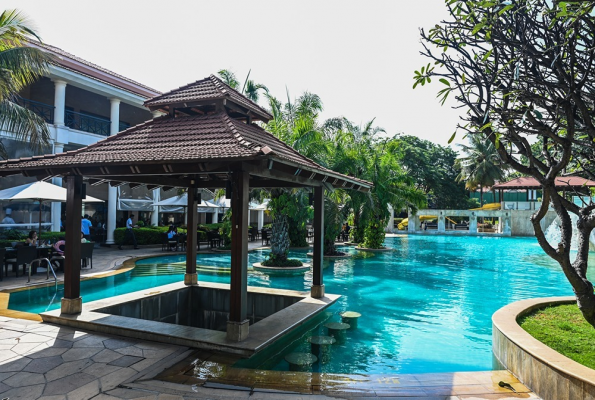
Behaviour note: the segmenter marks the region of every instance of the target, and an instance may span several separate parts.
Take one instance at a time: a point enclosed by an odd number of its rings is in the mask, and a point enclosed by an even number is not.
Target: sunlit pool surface
[[[361,312],[358,329],[348,332],[346,344],[333,346],[330,363],[318,367],[324,372],[343,373],[411,373],[492,370],[491,335],[491,316],[499,308],[514,301],[535,297],[573,295],[572,290],[558,266],[546,256],[533,238],[462,237],[448,236],[406,236],[386,239],[386,245],[396,250],[388,253],[362,253],[346,248],[341,250],[360,255],[350,259],[325,261],[324,280],[327,292],[342,295],[341,299],[327,311],[331,321],[340,321],[339,313],[347,310]],[[81,282],[81,292],[85,302],[181,281],[184,273],[184,254],[139,260],[135,269],[115,276]],[[36,313],[59,308],[63,291],[50,287],[11,293],[9,308]],[[312,279],[310,272],[303,276],[269,276],[250,271],[248,283],[252,286],[299,290],[309,290]],[[284,370],[288,367],[282,352],[241,364],[249,367]],[[197,258],[199,265],[229,267],[230,254],[200,254]],[[284,351],[310,351],[305,338],[311,332],[306,332],[303,337],[284,345]],[[229,283],[229,274],[199,273],[199,280]],[[257,251],[249,254],[249,263],[261,261],[269,252]],[[290,252],[291,257],[307,261],[306,250]],[[312,335],[326,334],[321,326],[315,326]]]

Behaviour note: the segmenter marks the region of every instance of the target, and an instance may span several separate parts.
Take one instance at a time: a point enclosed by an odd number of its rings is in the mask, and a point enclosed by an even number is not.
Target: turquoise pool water
[[[386,244],[396,250],[390,253],[362,254],[356,258],[330,261],[324,271],[324,282],[328,293],[341,294],[342,298],[328,310],[329,321],[340,321],[339,313],[347,310],[361,312],[358,329],[348,332],[347,343],[333,346],[330,363],[320,366],[323,372],[348,373],[408,373],[492,370],[491,335],[491,315],[499,308],[514,301],[534,297],[572,295],[572,291],[560,269],[546,256],[533,238],[460,237],[448,236],[412,236],[386,239]],[[81,282],[81,292],[85,302],[183,280],[184,255],[175,255],[141,260],[133,271],[106,278]],[[58,308],[63,293],[52,288],[43,288],[11,294],[9,308],[35,313]],[[309,291],[312,275],[285,277],[249,273],[249,285]],[[255,359],[242,364],[249,367],[286,370],[287,365],[283,358],[284,351],[310,351],[304,336],[286,345],[282,352]],[[199,265],[229,266],[229,254],[201,254],[197,258]],[[199,280],[229,283],[229,274],[199,274]],[[262,260],[268,252],[250,252],[250,263]],[[305,250],[292,252],[291,257],[308,260]],[[323,334],[324,328],[315,326],[312,334]]]

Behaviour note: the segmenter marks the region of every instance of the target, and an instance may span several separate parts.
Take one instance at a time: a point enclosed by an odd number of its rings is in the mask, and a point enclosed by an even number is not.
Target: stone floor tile
[[[81,372],[79,372],[71,375],[65,376],[55,380],[47,383],[44,391],[43,392],[44,395],[64,395],[77,389],[89,383],[89,382],[96,381],[95,377]]]
[[[72,348],[74,342],[57,338],[47,341],[46,343],[49,347],[58,348]]]
[[[27,353],[26,356],[33,359],[49,357],[58,356],[62,355],[62,354],[68,350],[68,348],[54,347],[47,347],[36,351]]]
[[[111,396],[121,399],[134,399],[145,398],[149,396],[155,400],[159,394],[157,393],[151,393],[146,390],[140,390],[132,388],[116,388],[107,392]]]
[[[45,375],[47,381],[49,382],[54,381],[61,378],[75,374],[80,372],[93,363],[89,360],[76,360],[78,361],[66,362],[47,372]]]
[[[90,348],[85,347],[81,348],[71,348],[61,355],[64,361],[71,361],[84,359],[88,359],[92,357],[96,354],[100,352],[103,348]]]
[[[116,366],[108,365],[104,363],[100,363],[96,362],[97,363],[93,363],[83,370],[83,372],[93,376],[97,378],[104,376],[120,369],[122,367]]]
[[[2,393],[3,398],[7,398],[11,400],[30,400],[39,398],[42,394],[44,389],[45,384],[40,384],[38,385],[33,385],[22,387],[17,388],[13,388],[7,391]]]
[[[41,335],[34,333],[27,333],[20,337],[20,343],[44,343],[48,340],[48,336]]]
[[[43,396],[36,400],[68,400],[66,396],[64,395],[54,395],[52,396]]]
[[[157,396],[157,400],[184,400],[183,396],[170,394],[160,394]]]
[[[92,357],[93,362],[108,363],[122,357],[122,354],[121,354],[109,349],[104,349]]]
[[[0,394],[2,394],[4,392],[12,389],[12,387],[1,382],[0,383]]]
[[[0,351],[5,350],[10,350],[13,346],[13,344],[3,344],[1,340],[0,342]]]
[[[32,360],[26,357],[18,357],[7,360],[0,362],[0,370],[3,372],[7,372],[20,371]]]
[[[100,384],[103,391],[110,390],[114,388],[118,385],[124,382],[138,373],[132,368],[122,368],[119,370],[111,373],[100,378]]]
[[[104,348],[103,341],[110,339],[110,337],[97,334],[94,333],[93,335],[90,335],[82,339],[75,342],[74,341],[73,347],[97,347]]]
[[[28,372],[39,373],[44,374],[47,372],[60,365],[64,362],[61,356],[52,356],[50,357],[46,357],[34,359],[22,370]]]
[[[17,356],[18,354],[9,349],[5,350],[0,350],[0,366],[2,362],[6,360],[9,360]]]
[[[16,372],[12,371],[14,372],[0,372],[0,382],[1,382],[6,379],[15,374]]]
[[[89,333],[81,331],[75,331],[69,330],[65,332],[60,332],[57,337],[63,340],[67,340],[73,342],[80,340],[89,335]]]
[[[94,380],[77,388],[68,393],[68,399],[84,400],[93,399],[103,390],[99,385],[99,380]]]
[[[132,346],[137,342],[133,340],[121,339],[112,338],[114,339],[108,339],[103,342],[105,347],[113,350],[127,347]]]
[[[151,367],[153,365],[159,362],[161,360],[153,359],[144,359],[144,360],[137,363],[131,365],[130,367],[134,369],[139,372]]]
[[[144,358],[162,359],[168,356],[173,353],[176,349],[162,349],[158,350],[152,349],[142,349],[142,353]],[[140,346],[135,346],[138,347]]]
[[[12,387],[20,387],[33,385],[45,383],[45,379],[43,374],[30,372],[19,372],[4,380],[3,383],[4,383]]]
[[[134,356],[139,357],[143,357],[143,350],[137,347],[133,346],[127,346],[129,347],[124,347],[116,349],[114,350],[117,352],[123,355]]]
[[[3,342],[9,339],[13,339],[24,335],[25,333],[13,330],[1,329],[0,330],[0,342]]]
[[[38,343],[20,343],[16,345],[11,349],[11,350],[20,355],[25,355],[30,352],[34,350],[36,348],[40,346],[40,344]]]
[[[142,357],[130,356],[123,356],[107,364],[110,365],[121,367],[128,367],[140,361],[144,360],[144,358]]]

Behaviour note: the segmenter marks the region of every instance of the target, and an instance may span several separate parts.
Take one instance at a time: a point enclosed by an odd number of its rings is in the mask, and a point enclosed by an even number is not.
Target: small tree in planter
[[[270,201],[268,206],[273,218],[271,238],[271,252],[267,260],[263,261],[262,265],[269,266],[302,266],[301,261],[288,259],[288,255],[290,244],[288,215],[292,215],[298,212],[296,203],[290,194],[286,192],[280,193],[280,191],[276,190]]]

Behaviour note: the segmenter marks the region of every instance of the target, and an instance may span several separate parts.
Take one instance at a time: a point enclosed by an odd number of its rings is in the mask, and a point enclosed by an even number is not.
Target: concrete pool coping
[[[576,298],[572,296],[529,299],[515,302],[498,310],[492,317],[493,331],[493,353],[503,365],[539,396],[546,400],[550,399],[555,400],[564,398],[577,399],[582,398],[595,392],[595,370],[586,367],[557,352],[533,337],[518,324],[517,319],[534,311],[551,306],[576,303]]]
[[[248,357],[264,349],[286,334],[300,326],[339,299],[339,295],[326,294],[323,299],[313,299],[307,292],[253,287],[247,287],[250,293],[264,293],[274,295],[300,297],[300,301],[257,322],[250,326],[249,337],[240,343],[227,340],[225,332],[107,314],[95,311],[116,304],[157,295],[169,291],[180,290],[188,287],[182,282],[170,284],[112,297],[83,304],[83,313],[73,315],[61,314],[60,309],[39,314],[43,321],[71,327],[124,336],[192,347],[226,352]],[[229,290],[229,285],[199,281],[199,287]]]

